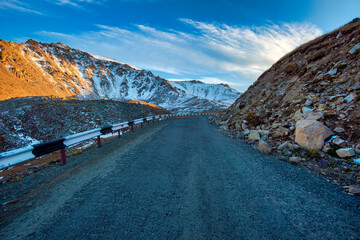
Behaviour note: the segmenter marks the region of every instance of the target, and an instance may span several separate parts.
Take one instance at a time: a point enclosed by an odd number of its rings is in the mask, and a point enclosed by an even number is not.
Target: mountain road
[[[167,120],[124,134],[120,139],[114,138],[103,144],[101,148],[91,147],[76,156],[69,157],[68,164],[62,167],[56,165],[35,173],[17,182],[0,185],[0,197],[10,195],[19,200],[11,205],[0,206],[0,239],[181,239],[360,239],[360,198],[356,196],[349,196],[339,187],[303,167],[281,161],[274,156],[264,155],[249,145],[240,140],[227,137],[215,126],[208,124],[206,117]]]

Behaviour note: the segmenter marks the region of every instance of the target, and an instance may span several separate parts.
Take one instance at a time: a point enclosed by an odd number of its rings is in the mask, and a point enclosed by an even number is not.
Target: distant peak
[[[56,46],[64,48],[70,48],[70,47],[63,43],[59,42],[55,43]]]
[[[32,39],[28,39],[26,43],[31,44],[37,44],[38,42]]]
[[[197,84],[205,84],[201,81],[197,80],[190,80],[189,82]]]

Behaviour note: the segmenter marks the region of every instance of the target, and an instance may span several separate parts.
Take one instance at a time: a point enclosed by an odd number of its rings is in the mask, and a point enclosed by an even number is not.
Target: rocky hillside
[[[105,57],[101,57],[79,50],[71,48],[61,43],[47,44],[31,40],[21,44],[0,40],[0,100],[9,99],[15,97],[40,96],[75,97],[82,99],[101,99],[105,98],[119,100],[140,100],[152,103],[171,110],[180,112],[193,111],[212,111],[224,109],[222,96],[210,96],[214,99],[207,99],[193,93],[189,94],[185,89],[174,88],[166,79],[154,76],[152,72],[140,69]],[[230,88],[224,88],[225,91],[217,93],[224,94],[226,102],[231,102],[230,95],[233,102],[240,95]],[[206,84],[202,84],[201,88],[206,88]],[[208,88],[214,88],[213,84]]]
[[[223,113],[220,120],[223,128],[235,130],[247,139],[259,141],[258,149],[266,153],[277,152],[289,156],[292,161],[297,162],[307,160],[306,156],[318,156],[324,168],[335,174],[341,174],[345,172],[354,172],[359,175],[360,166],[352,165],[360,154],[360,19],[354,19],[353,21],[334,31],[320,37],[299,47],[279,60],[268,70],[261,75],[257,80],[244,94],[240,96],[232,106]],[[300,148],[306,149],[310,154],[297,157]],[[355,175],[352,180],[359,182],[360,178]]]
[[[152,115],[166,114],[171,112],[166,110],[145,104],[138,104],[107,100],[96,100],[60,99],[45,97],[27,97],[0,101],[0,152],[22,147],[29,145],[51,140],[100,127],[106,126],[125,121]]]

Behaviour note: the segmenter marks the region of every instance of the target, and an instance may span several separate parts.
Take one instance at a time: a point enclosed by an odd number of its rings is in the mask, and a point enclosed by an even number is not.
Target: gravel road
[[[347,195],[338,187],[304,168],[280,161],[273,156],[265,156],[252,147],[240,141],[226,137],[214,126],[207,124],[206,118],[192,118],[165,121],[124,135],[121,139],[114,139],[107,142],[99,149],[92,147],[76,157],[69,158],[69,164],[63,167],[53,166],[25,178],[21,181],[0,187],[2,198],[6,194],[20,200],[13,204],[1,207],[0,239],[200,239],[360,239],[360,197]]]

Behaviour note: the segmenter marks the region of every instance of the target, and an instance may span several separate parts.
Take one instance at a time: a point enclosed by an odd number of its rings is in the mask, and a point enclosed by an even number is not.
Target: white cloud
[[[59,5],[70,5],[76,7],[80,7],[82,3],[95,4],[101,4],[108,0],[56,0],[55,3]]]
[[[98,25],[99,30],[75,35],[70,35],[59,33],[41,32],[40,34],[47,37],[53,36],[57,41],[61,40],[73,47],[79,48],[116,59],[138,67],[155,71],[163,72],[163,77],[176,78],[197,79],[203,79],[208,82],[221,80],[238,89],[243,91],[264,71],[269,68],[272,64],[284,55],[303,43],[313,39],[321,34],[321,30],[314,25],[307,23],[295,23],[273,24],[259,27],[231,26],[225,24],[207,23],[186,19],[179,20],[193,28],[192,32],[165,29],[158,29],[150,26],[140,25],[133,25],[126,29],[112,26]]]
[[[0,0],[0,9],[10,9],[23,12],[35,14],[41,15],[45,15],[43,13],[30,8],[30,7],[26,4],[17,0]]]

